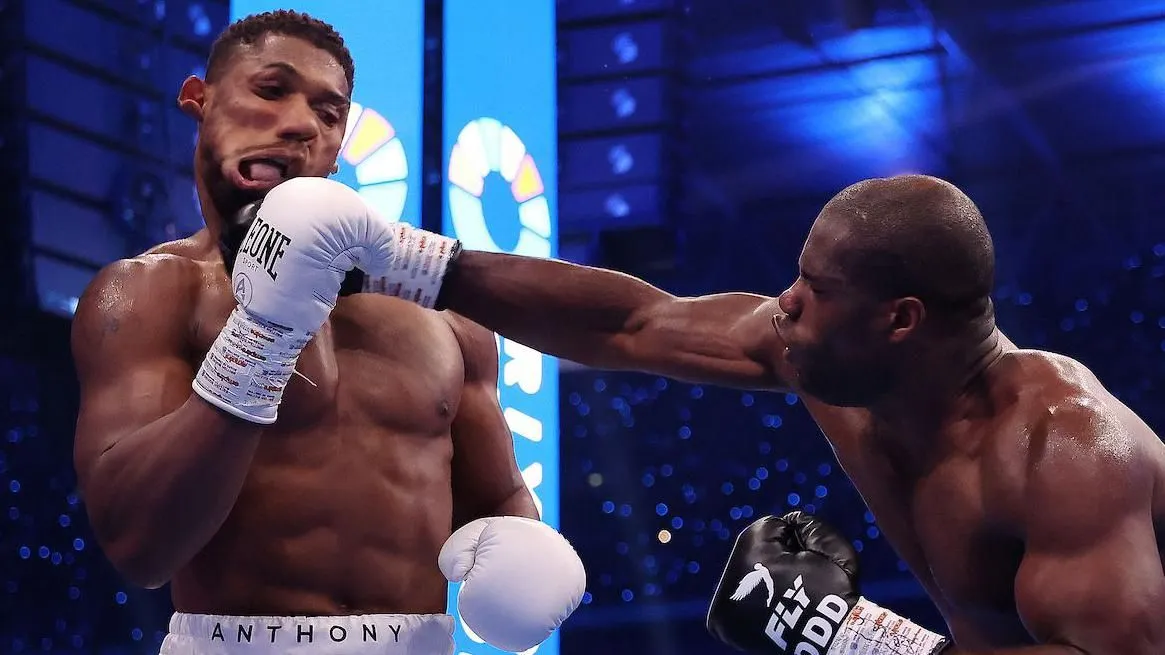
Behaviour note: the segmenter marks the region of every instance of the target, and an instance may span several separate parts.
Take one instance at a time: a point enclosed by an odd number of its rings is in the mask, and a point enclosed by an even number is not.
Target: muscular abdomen
[[[450,427],[463,380],[459,347],[447,325],[436,315],[390,299],[357,297],[342,300],[331,320],[301,358],[299,369],[315,386],[297,378],[289,384],[276,425],[266,431],[236,506],[216,536],[174,580],[172,592],[176,610],[195,613],[246,615],[314,615],[380,613],[438,613],[446,610],[447,584],[437,566],[437,554],[450,533],[452,508]],[[394,303],[389,313],[381,303]]]
[[[449,441],[436,439],[425,445],[413,439],[366,429],[360,435],[299,434],[280,444],[264,443],[266,450],[302,449],[292,462],[281,453],[261,452],[235,508],[222,529],[174,585],[176,606],[183,611],[225,614],[302,614],[444,612],[446,588],[435,559],[450,529]],[[396,441],[398,460],[383,466],[371,465],[355,442],[369,439]],[[317,438],[317,444],[302,443]]]

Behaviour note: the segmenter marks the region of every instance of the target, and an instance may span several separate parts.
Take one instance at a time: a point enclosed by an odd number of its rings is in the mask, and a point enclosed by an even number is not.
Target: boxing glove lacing
[[[195,384],[201,396],[221,409],[244,419],[264,423],[274,423],[276,410],[295,367],[299,355],[311,338],[311,334],[276,325],[249,314],[240,307],[236,307],[229,317],[225,326],[208,352],[196,376]]]

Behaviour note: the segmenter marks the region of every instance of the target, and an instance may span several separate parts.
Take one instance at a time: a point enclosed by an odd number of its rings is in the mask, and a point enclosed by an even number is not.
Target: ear
[[[196,76],[192,75],[184,80],[178,96],[178,106],[182,112],[199,122],[203,121],[204,109],[208,87],[204,80]]]
[[[889,337],[892,342],[898,343],[904,341],[919,330],[926,317],[926,311],[924,303],[917,297],[907,297],[893,300],[890,305],[889,326]]]

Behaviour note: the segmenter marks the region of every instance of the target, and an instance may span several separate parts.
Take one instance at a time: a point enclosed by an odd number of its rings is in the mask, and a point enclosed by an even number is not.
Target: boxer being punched
[[[777,298],[735,293],[680,299],[627,275],[555,261],[463,250],[447,270],[438,303],[537,350],[601,368],[647,371],[695,382],[798,392],[890,541],[942,611],[954,643],[884,613],[857,594],[855,558],[842,539],[808,517],[766,518],[743,533],[710,611],[709,627],[721,640],[759,652],[925,654],[935,652],[992,655],[1144,655],[1165,653],[1165,581],[1161,552],[1165,539],[1165,447],[1148,426],[1111,394],[1082,364],[1061,355],[1017,348],[996,327],[990,296],[994,273],[993,243],[977,208],[958,188],[933,177],[915,175],[862,181],[837,194],[820,212],[804,244],[797,280]]]
[[[248,17],[228,28],[213,45],[205,80],[191,76],[181,87],[179,106],[200,124],[193,166],[207,228],[187,239],[161,245],[140,257],[111,264],[97,275],[77,307],[72,344],[82,386],[74,462],[93,529],[110,560],[130,581],[151,588],[170,582],[175,612],[163,653],[291,652],[451,654],[453,619],[446,613],[447,581],[463,582],[458,603],[466,624],[485,641],[505,650],[522,651],[542,641],[579,604],[585,580],[582,567],[569,544],[543,522],[515,463],[512,438],[496,400],[497,353],[493,334],[455,314],[426,309],[426,286],[447,255],[452,241],[403,231],[371,211],[356,192],[325,178],[338,158],[351,97],[354,64],[340,37],[326,24],[297,12],[281,11]],[[384,293],[340,293],[346,273],[357,267],[374,274]]]

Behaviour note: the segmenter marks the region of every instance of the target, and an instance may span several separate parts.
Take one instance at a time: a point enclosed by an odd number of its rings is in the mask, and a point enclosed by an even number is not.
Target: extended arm
[[[190,392],[194,371],[185,357],[189,314],[174,308],[190,307],[195,284],[182,260],[156,256],[112,264],[97,276],[81,299],[73,324],[72,347],[79,377],[81,401],[74,447],[76,471],[94,532],[113,565],[133,583],[148,587],[159,587],[204,546],[225,520],[235,502],[258,443],[261,427],[221,412]]]
[[[543,352],[599,368],[644,371],[690,381],[740,387],[772,389],[784,386],[774,361],[781,345],[769,322],[776,310],[775,299],[750,294],[734,293],[692,298],[678,298],[627,274],[558,261],[475,251],[462,251],[442,282],[441,304],[511,339]]]

